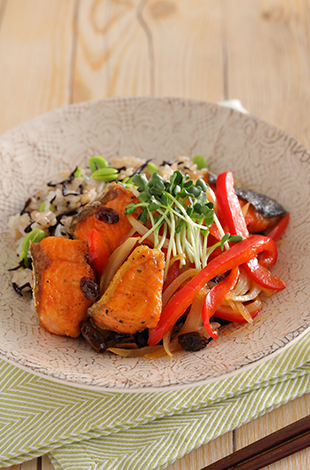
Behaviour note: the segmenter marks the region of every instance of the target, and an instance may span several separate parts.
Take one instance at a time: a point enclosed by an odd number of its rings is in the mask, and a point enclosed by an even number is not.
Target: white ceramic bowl
[[[165,390],[200,385],[240,372],[270,358],[301,337],[310,328],[310,262],[310,210],[309,205],[310,153],[293,139],[279,130],[253,117],[214,104],[174,98],[120,98],[83,103],[63,108],[38,117],[15,128],[0,137],[0,232],[1,273],[0,280],[0,356],[13,364],[49,379],[89,389],[134,392]],[[236,179],[242,181],[243,186],[265,194],[279,201],[291,214],[291,221],[279,250],[279,259],[272,272],[287,282],[287,288],[267,299],[260,314],[252,325],[230,325],[222,329],[219,339],[210,343],[206,349],[196,352],[178,354],[172,359],[166,358],[154,360],[123,358],[110,354],[98,355],[83,341],[52,335],[40,328],[30,302],[19,296],[12,289],[8,269],[16,264],[14,245],[6,227],[8,216],[21,210],[26,199],[50,179],[50,175],[65,169],[72,170],[76,165],[85,166],[90,156],[99,154],[108,157],[133,155],[161,162],[182,155],[205,155],[210,170],[216,173],[231,169]]]

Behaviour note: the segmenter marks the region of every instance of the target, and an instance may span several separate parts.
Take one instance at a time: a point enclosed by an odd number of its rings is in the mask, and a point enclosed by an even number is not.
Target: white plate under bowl
[[[46,378],[82,388],[127,392],[161,391],[200,385],[246,370],[282,351],[303,335],[310,328],[310,197],[310,153],[288,135],[250,115],[246,115],[209,103],[173,98],[147,98],[143,97],[101,100],[72,105],[38,117],[15,128],[0,137],[0,271],[0,357],[28,371]],[[286,289],[269,297],[264,303],[262,311],[252,325],[230,325],[222,329],[219,340],[210,342],[207,348],[197,352],[185,352],[174,357],[155,360],[123,358],[107,353],[99,356],[83,341],[52,335],[40,328],[30,302],[16,294],[12,288],[8,269],[16,265],[14,245],[6,227],[8,216],[21,210],[27,198],[49,180],[51,175],[64,169],[72,170],[76,165],[85,166],[90,156],[99,155],[106,157],[133,155],[156,161],[169,160],[181,155],[193,156],[198,154],[206,156],[210,170],[216,173],[232,169],[235,179],[242,181],[243,186],[265,194],[279,201],[291,214],[291,221],[283,242],[279,248],[279,260],[272,271],[287,283]]]

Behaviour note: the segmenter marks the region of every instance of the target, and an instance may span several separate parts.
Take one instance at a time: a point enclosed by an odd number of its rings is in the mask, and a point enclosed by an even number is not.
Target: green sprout
[[[143,209],[137,219],[144,223],[151,221],[151,227],[145,235],[140,239],[140,243],[147,239],[152,232],[154,236],[154,247],[161,249],[167,239],[169,239],[166,257],[166,275],[171,257],[184,253],[190,261],[199,269],[205,267],[210,253],[207,249],[207,240],[209,233],[209,228],[214,222],[218,225],[218,220],[214,212],[213,203],[207,201],[207,184],[200,178],[194,183],[187,175],[183,175],[180,171],[176,171],[171,175],[169,183],[156,172],[152,173],[149,182],[145,174],[134,175],[130,180],[139,192],[139,204],[130,203],[126,208],[125,214],[133,214],[137,208]],[[228,242],[235,241],[240,241],[238,237],[232,237],[227,233],[216,246],[229,247]],[[185,264],[184,258],[179,263]],[[162,232],[159,231],[163,225]]]

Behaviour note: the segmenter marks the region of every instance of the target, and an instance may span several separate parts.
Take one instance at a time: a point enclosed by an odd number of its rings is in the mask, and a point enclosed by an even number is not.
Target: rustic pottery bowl
[[[209,103],[173,98],[121,98],[81,103],[63,108],[38,117],[11,130],[0,137],[0,216],[1,285],[0,293],[0,357],[19,367],[48,379],[83,388],[127,392],[161,391],[207,384],[238,373],[265,361],[281,352],[307,332],[310,326],[310,207],[309,203],[310,181],[310,153],[286,134],[252,116]],[[99,155],[106,157],[134,155],[156,161],[169,160],[181,155],[193,156],[198,154],[206,156],[210,170],[217,173],[230,169],[243,186],[265,194],[279,201],[292,215],[283,243],[279,247],[279,259],[272,272],[287,283],[286,289],[266,299],[261,312],[252,325],[230,325],[222,329],[219,340],[211,342],[207,348],[197,352],[178,354],[172,359],[166,358],[154,360],[123,358],[110,354],[98,355],[83,341],[53,335],[40,328],[30,301],[20,296],[12,289],[10,268],[17,264],[13,241],[7,230],[7,217],[21,210],[27,198],[49,180],[51,174],[65,169],[72,170],[76,165],[85,166],[90,156]]]

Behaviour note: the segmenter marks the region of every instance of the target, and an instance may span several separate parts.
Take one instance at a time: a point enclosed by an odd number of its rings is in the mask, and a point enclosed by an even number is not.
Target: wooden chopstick
[[[212,464],[205,467],[200,470],[256,470],[275,462],[304,449],[310,445],[310,415],[295,422],[245,447]]]

